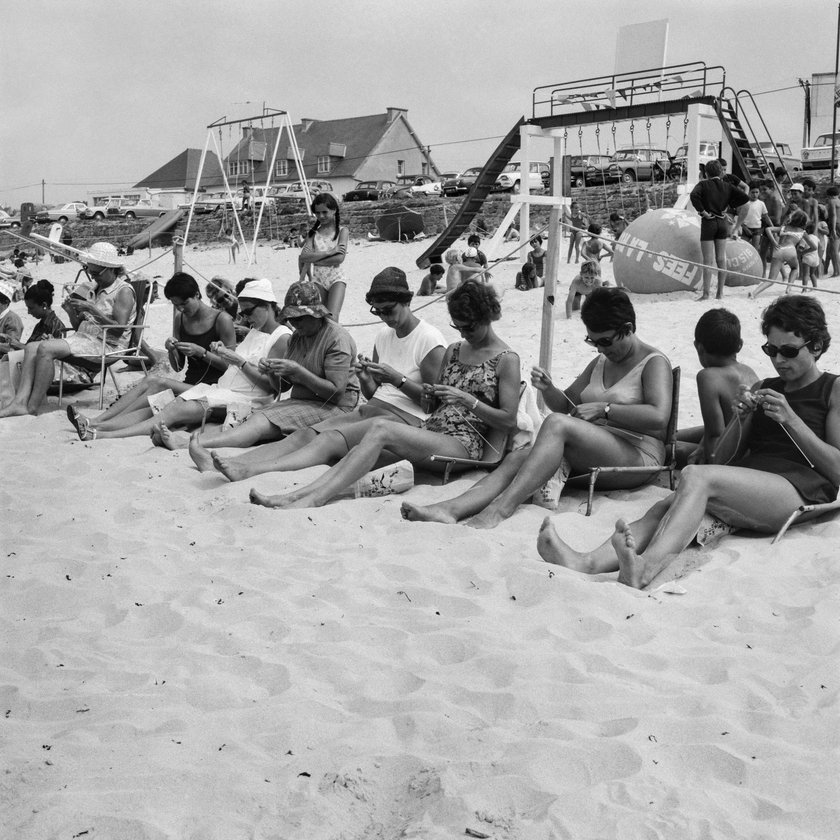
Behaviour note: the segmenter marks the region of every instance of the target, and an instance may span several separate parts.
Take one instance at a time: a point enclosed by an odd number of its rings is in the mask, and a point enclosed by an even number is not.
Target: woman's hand
[[[174,348],[184,356],[189,357],[204,358],[207,351],[202,347],[194,343],[188,342],[175,341],[173,344]]]
[[[239,367],[247,361],[241,356],[227,348],[221,341],[211,343],[210,348],[210,352],[212,352],[228,364]]]
[[[537,390],[544,392],[553,385],[553,382],[550,374],[539,366],[533,366],[531,370],[531,385]]]
[[[395,386],[399,384],[404,376],[390,365],[369,361],[365,365],[366,372],[372,377],[374,381],[380,384],[387,383]]]
[[[439,384],[431,385],[435,397],[445,404],[462,407],[468,409],[472,409],[476,402],[476,396],[453,387]]]
[[[754,392],[746,385],[740,385],[738,396],[733,400],[732,407],[737,413],[741,417],[748,415],[755,411],[759,406],[759,400]]]
[[[294,381],[299,373],[303,370],[302,366],[297,362],[283,358],[273,358],[265,360],[267,371],[274,375],[290,381]]]
[[[770,419],[782,424],[786,424],[791,422],[796,419],[798,415],[792,410],[784,395],[771,389],[758,389],[752,393],[759,405],[763,410],[765,415]]]
[[[592,402],[590,403],[582,403],[576,406],[570,411],[570,415],[586,421],[591,422],[605,417],[605,410],[607,403],[603,402]]]

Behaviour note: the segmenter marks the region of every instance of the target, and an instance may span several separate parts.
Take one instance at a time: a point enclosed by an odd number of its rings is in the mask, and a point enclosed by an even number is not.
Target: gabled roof
[[[161,167],[136,184],[134,188],[169,189],[182,189],[193,190],[195,186],[202,150],[188,148]],[[220,163],[218,158],[214,152],[208,150],[202,172],[200,187],[214,187],[223,183],[223,177]]]
[[[394,121],[387,112],[374,115],[332,120],[306,120],[307,130],[300,124],[293,127],[296,139],[303,156],[303,164],[308,169],[315,165],[318,156],[328,155],[331,142],[346,145],[345,157],[334,160],[329,173],[330,177],[354,176]],[[253,139],[266,143],[265,166],[269,164],[280,127],[266,129],[252,128]],[[248,137],[242,139],[226,157],[227,161],[236,160],[238,155],[244,159],[247,154]],[[287,159],[288,139],[281,136],[277,159]],[[290,177],[297,178],[296,173],[290,168]]]

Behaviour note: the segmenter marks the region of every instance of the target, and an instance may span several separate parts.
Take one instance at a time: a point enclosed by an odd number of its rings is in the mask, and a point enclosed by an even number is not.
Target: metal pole
[[[831,167],[831,185],[835,183],[836,150],[835,137],[837,129],[837,91],[838,73],[840,73],[840,3],[838,3],[838,17],[836,47],[835,58],[835,73],[833,99],[832,142]]]

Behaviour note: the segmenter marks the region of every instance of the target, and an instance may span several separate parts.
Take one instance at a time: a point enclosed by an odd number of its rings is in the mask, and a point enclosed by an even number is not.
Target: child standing
[[[819,276],[820,266],[819,240],[816,234],[816,226],[813,221],[809,221],[805,229],[805,233],[798,248],[800,260],[801,279],[803,291],[807,291],[809,279],[811,281],[813,288],[817,288],[817,280]]]
[[[584,259],[588,261],[600,262],[603,252],[614,256],[614,248],[600,238],[602,233],[602,226],[594,222],[588,226],[589,239],[584,244],[582,248]]]
[[[578,202],[573,201],[570,206],[568,219],[570,239],[569,249],[567,257],[567,263],[570,263],[572,254],[574,251],[576,264],[580,261],[580,250],[585,231],[589,223],[588,217],[581,210]]]
[[[772,226],[767,207],[760,197],[760,184],[757,180],[750,183],[749,200],[739,208],[739,221],[741,237],[752,245],[757,251],[760,247],[763,229]]]

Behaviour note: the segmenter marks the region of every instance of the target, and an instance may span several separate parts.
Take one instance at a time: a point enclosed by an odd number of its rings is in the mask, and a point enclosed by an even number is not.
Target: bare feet
[[[200,444],[200,432],[196,431],[190,435],[188,449],[191,457],[200,472],[206,472],[214,470],[214,461],[213,463],[211,452]]]
[[[13,402],[0,409],[0,418],[15,416],[24,416],[30,413],[27,408],[27,406],[16,402]]]
[[[186,432],[173,432],[164,424],[160,424],[159,429],[160,440],[162,446],[173,451],[177,449],[188,448],[190,441],[190,435]]]
[[[492,529],[496,527],[508,517],[492,505],[490,505],[479,513],[465,520],[464,524],[475,529]]]
[[[245,479],[252,475],[249,469],[235,459],[229,459],[222,456],[215,451],[210,454],[212,461],[212,466],[226,477],[229,481],[233,482]]]
[[[278,495],[272,496],[259,493],[256,489],[252,488],[249,493],[249,498],[252,504],[265,506],[271,508],[280,508],[287,509],[317,507],[322,506],[319,502],[299,491],[283,495]]]
[[[573,550],[564,542],[560,538],[550,518],[546,517],[543,521],[538,535],[537,546],[538,552],[544,561],[553,564],[558,565],[588,574],[592,573],[591,564],[585,554]]]
[[[629,526],[622,518],[616,521],[615,532],[610,540],[618,558],[619,568],[618,582],[640,590],[644,584],[642,578],[645,566],[644,560],[636,552],[636,546],[635,539]]]
[[[445,524],[457,524],[456,518],[447,510],[443,504],[437,504],[426,506],[415,505],[409,502],[403,502],[401,506],[401,514],[403,518],[409,521],[420,521],[437,522]]]

